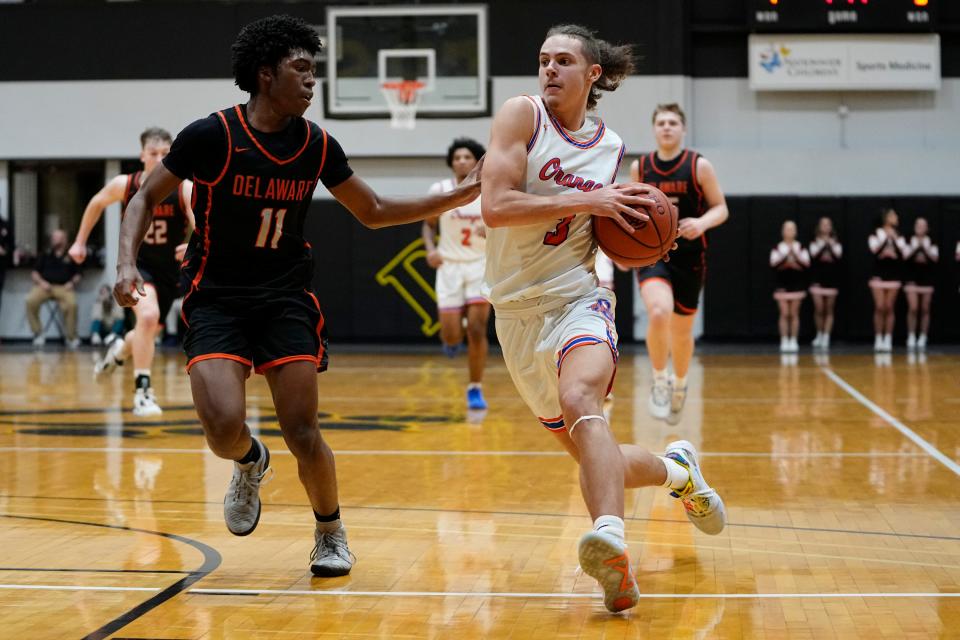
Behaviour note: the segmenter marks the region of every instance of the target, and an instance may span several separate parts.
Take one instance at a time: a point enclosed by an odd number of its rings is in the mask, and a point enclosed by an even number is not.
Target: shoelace
[[[349,559],[353,564],[356,560],[356,557],[349,549],[344,539],[332,533],[326,532],[321,532],[311,553],[310,558],[311,562],[315,561],[320,555],[321,548],[331,552],[339,558],[344,559]]]
[[[271,466],[257,474],[252,473],[252,469],[257,465],[252,465],[249,470],[236,470],[240,475],[239,481],[236,484],[234,499],[239,501],[246,502],[250,493],[256,490],[262,485],[266,484],[273,476]]]

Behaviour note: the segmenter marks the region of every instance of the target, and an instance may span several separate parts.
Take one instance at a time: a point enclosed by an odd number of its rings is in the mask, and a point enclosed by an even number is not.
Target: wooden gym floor
[[[492,355],[485,389],[492,409],[484,416],[466,415],[461,397],[466,363],[431,355],[333,353],[332,368],[319,379],[323,431],[337,454],[344,520],[358,561],[350,577],[312,580],[307,567],[314,524],[292,460],[282,444],[265,383],[258,375],[248,385],[250,423],[272,448],[276,477],[263,489],[264,511],[258,530],[247,538],[232,537],[224,528],[221,504],[232,466],[205,451],[178,351],[161,352],[153,380],[166,413],[158,420],[131,416],[130,370],[95,383],[91,373],[93,351],[32,353],[24,348],[2,347],[0,362],[0,638],[292,639],[297,638],[960,638],[959,365],[956,356],[935,353],[919,358],[898,354],[877,361],[872,354],[833,355],[829,361],[748,352],[700,356],[694,364],[687,412],[677,428],[647,417],[648,362],[641,352],[623,355],[610,416],[617,436],[658,451],[674,436],[687,437],[701,448],[706,477],[725,497],[731,524],[720,537],[702,535],[687,522],[681,506],[661,489],[627,492],[627,532],[644,600],[626,616],[607,615],[590,579],[577,573],[576,540],[590,526],[579,493],[576,468],[520,402],[498,355]]]

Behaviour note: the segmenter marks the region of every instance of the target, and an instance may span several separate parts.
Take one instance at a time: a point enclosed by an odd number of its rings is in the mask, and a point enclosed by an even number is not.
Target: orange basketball
[[[639,209],[650,217],[650,221],[641,221],[624,216],[634,229],[632,233],[627,233],[612,218],[593,216],[593,232],[602,251],[615,262],[626,267],[642,267],[652,265],[662,258],[673,246],[678,232],[678,211],[663,192],[648,184],[638,183],[645,187],[642,196],[656,200],[655,207]]]

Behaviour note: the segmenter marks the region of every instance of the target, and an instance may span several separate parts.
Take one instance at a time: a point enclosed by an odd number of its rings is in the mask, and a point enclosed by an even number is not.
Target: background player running
[[[139,416],[152,416],[161,414],[151,382],[151,368],[155,353],[155,340],[174,299],[179,297],[179,272],[187,235],[194,225],[191,203],[193,186],[189,180],[184,180],[175,191],[154,206],[152,220],[137,254],[137,266],[146,284],[141,302],[133,308],[136,320],[135,327],[124,336],[112,341],[103,357],[94,365],[97,374],[113,370],[132,355],[135,383],[134,390],[133,413]],[[87,240],[107,206],[120,201],[123,212],[144,181],[170,151],[172,137],[165,129],[151,127],[140,135],[143,170],[128,175],[122,174],[114,177],[90,201],[85,209],[75,241],[68,252],[77,263],[85,262],[87,254]]]
[[[729,215],[724,195],[712,165],[696,151],[683,147],[686,130],[685,114],[677,103],[656,106],[652,117],[657,150],[641,157],[631,164],[631,179],[658,187],[677,205],[679,212],[678,248],[670,253],[670,259],[636,271],[648,318],[646,344],[653,371],[653,382],[648,407],[652,416],[675,424],[680,421],[687,394],[687,376],[694,349],[693,326],[706,274],[707,231],[725,222]],[[674,373],[672,380],[668,375],[668,363],[672,358]]]
[[[458,353],[463,341],[464,317],[466,321],[468,349],[469,383],[467,389],[467,409],[482,410],[488,407],[482,393],[482,380],[488,349],[487,328],[489,319],[490,305],[481,292],[485,261],[485,245],[486,229],[481,218],[481,204],[479,198],[473,202],[424,221],[422,227],[422,236],[427,252],[427,263],[437,269],[435,286],[441,329],[441,339],[445,353],[452,358]],[[447,152],[447,164],[453,172],[453,178],[447,178],[431,186],[429,193],[451,192],[468,175],[485,153],[484,147],[471,138],[459,138],[454,140]],[[439,231],[439,242],[435,239]]]

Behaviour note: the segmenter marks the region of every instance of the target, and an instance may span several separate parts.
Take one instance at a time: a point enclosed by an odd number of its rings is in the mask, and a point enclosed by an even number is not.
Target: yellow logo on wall
[[[382,286],[392,286],[403,299],[422,320],[421,329],[424,335],[429,337],[435,335],[440,330],[440,324],[431,313],[426,310],[425,305],[435,307],[436,293],[433,287],[423,277],[414,264],[419,260],[425,260],[426,252],[423,246],[423,239],[419,238],[406,246],[376,274],[376,280]]]

